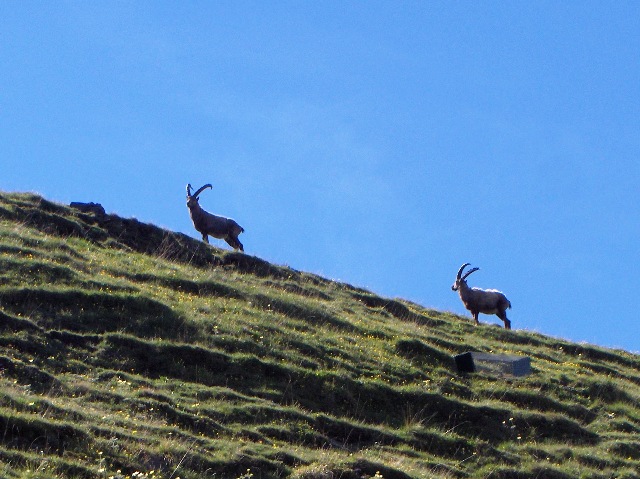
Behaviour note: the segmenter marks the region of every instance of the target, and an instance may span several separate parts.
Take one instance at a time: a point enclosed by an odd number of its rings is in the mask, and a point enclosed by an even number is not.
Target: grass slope
[[[0,476],[10,478],[304,478],[308,479],[413,478],[599,478],[640,476],[640,357],[625,352],[572,343],[527,332],[489,326],[473,327],[469,318],[459,317],[268,263],[254,257],[215,249],[188,237],[129,219],[88,215],[30,194],[0,194]],[[526,378],[512,379],[484,374],[456,375],[451,356],[469,350],[530,355],[534,372]]]

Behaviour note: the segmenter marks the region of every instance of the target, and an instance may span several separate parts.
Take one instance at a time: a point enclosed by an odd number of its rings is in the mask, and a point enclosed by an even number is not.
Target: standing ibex
[[[511,308],[511,303],[502,292],[495,290],[485,290],[477,288],[470,288],[466,282],[466,278],[475,271],[479,270],[479,268],[473,268],[467,272],[461,277],[463,269],[471,263],[465,263],[460,268],[457,274],[456,280],[452,286],[452,290],[458,291],[461,299],[464,304],[466,309],[470,311],[475,321],[476,325],[479,325],[478,316],[479,313],[488,314],[496,314],[504,323],[506,329],[511,329],[511,322],[507,318],[506,309]]]
[[[188,184],[186,188],[187,194],[187,204],[195,229],[202,234],[203,241],[209,244],[208,235],[220,239],[224,239],[232,248],[244,251],[242,243],[238,240],[238,235],[245,230],[232,219],[214,215],[202,209],[199,203],[199,195],[205,188],[212,188],[212,184],[206,184],[200,188],[193,194],[191,194],[192,185]]]

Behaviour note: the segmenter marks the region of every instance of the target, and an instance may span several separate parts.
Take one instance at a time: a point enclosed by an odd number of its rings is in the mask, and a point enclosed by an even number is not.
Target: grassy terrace
[[[0,478],[303,478],[307,479],[414,478],[640,478],[640,357],[626,352],[572,343],[519,330],[507,331],[493,326],[473,327],[471,320],[331,281],[249,256],[211,248],[193,239],[133,220],[84,214],[30,194],[0,194]],[[451,355],[468,350],[530,355],[533,374],[517,379],[478,374],[461,377],[454,372]]]

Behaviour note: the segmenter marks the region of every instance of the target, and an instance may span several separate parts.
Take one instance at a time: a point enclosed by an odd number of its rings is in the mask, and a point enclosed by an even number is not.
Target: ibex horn
[[[467,277],[474,272],[479,270],[481,268],[475,267],[473,268],[467,272],[466,273],[462,278],[463,281],[466,280]]]
[[[210,184],[205,184],[205,185],[198,189],[192,196],[196,197],[197,198],[200,193],[205,189],[208,188],[212,188],[212,185]]]
[[[461,274],[465,267],[471,264],[469,263],[464,263],[460,268],[457,274],[457,279],[459,279],[461,278]]]

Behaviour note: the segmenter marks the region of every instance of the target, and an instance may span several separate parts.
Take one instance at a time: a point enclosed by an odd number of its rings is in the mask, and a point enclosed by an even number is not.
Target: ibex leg
[[[504,322],[505,328],[506,329],[511,329],[511,322],[507,317],[506,312],[502,311],[504,312],[497,313],[497,316]]]

